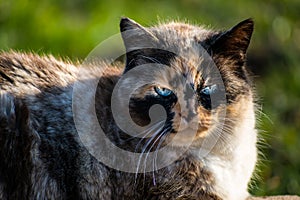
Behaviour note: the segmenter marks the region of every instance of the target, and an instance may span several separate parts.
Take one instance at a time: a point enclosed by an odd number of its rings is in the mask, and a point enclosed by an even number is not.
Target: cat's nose
[[[193,114],[193,116],[192,114],[188,120],[188,125],[191,129],[196,130],[198,129],[199,124],[199,120],[197,114]]]
[[[194,130],[198,130],[199,124],[198,122],[191,122],[189,125],[190,128]]]
[[[195,130],[199,129],[198,128],[199,121],[197,113],[191,112],[190,111],[186,117],[184,117],[184,121],[186,122],[187,126]]]
[[[197,114],[191,111],[190,111],[186,117],[185,118],[188,123],[192,122],[197,115]]]

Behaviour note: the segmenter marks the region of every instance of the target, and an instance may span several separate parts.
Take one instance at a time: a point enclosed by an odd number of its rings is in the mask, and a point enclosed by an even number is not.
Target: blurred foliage
[[[82,59],[101,41],[118,32],[120,16],[127,16],[144,25],[152,25],[158,21],[181,20],[197,24],[207,24],[214,28],[229,28],[243,19],[251,17],[255,20],[255,31],[249,51],[248,58],[250,67],[254,73],[258,96],[258,105],[263,112],[258,112],[260,133],[263,140],[261,150],[264,154],[259,165],[260,177],[251,189],[251,193],[258,195],[293,194],[300,194],[300,135],[300,85],[300,25],[299,16],[300,4],[299,0],[267,0],[263,1],[255,0],[250,1],[196,0],[146,0],[142,1],[130,0],[63,0],[0,0],[0,49],[6,50],[13,49],[43,53],[51,53],[58,56],[68,57],[72,59]]]

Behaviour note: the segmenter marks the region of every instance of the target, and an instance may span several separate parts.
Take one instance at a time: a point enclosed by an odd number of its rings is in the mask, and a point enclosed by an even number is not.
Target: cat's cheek
[[[213,117],[211,111],[209,111],[201,106],[199,106],[197,110],[199,122],[198,127],[198,132],[205,131],[206,131],[211,128],[212,123],[212,119]]]
[[[252,94],[245,95],[247,96],[242,95],[237,98],[235,102],[227,106],[226,113],[226,118],[235,121],[239,121],[239,119],[243,119],[242,118],[245,112],[246,113],[250,106],[251,108],[253,103],[252,104],[253,99],[252,98]]]
[[[172,125],[173,131],[174,129],[176,133],[179,130],[181,117],[182,117],[180,105],[179,104],[175,104],[171,111],[172,113],[173,111],[174,115],[172,122]]]

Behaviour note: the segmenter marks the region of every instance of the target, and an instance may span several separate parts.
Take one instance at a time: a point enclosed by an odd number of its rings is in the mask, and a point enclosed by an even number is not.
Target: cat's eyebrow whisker
[[[142,55],[139,56],[147,59],[153,62],[159,64],[163,64],[161,62],[156,59],[155,58]]]
[[[131,63],[132,63],[136,60],[135,59],[131,59],[128,64],[130,67]]]

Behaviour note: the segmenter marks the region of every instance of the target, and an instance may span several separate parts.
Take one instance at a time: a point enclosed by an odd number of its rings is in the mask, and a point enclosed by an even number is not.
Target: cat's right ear
[[[128,18],[122,18],[120,22],[120,29],[123,41],[125,46],[126,52],[126,65],[124,73],[129,70],[133,68],[139,64],[138,59],[140,56],[138,55],[144,55],[147,49],[151,49],[156,47],[157,46],[157,42],[158,40],[155,35],[145,28],[139,24],[132,20]]]
[[[122,17],[120,23],[120,31],[122,32],[130,30],[135,30],[133,29],[140,30],[140,29],[144,31],[146,30],[139,24],[133,20],[126,17]]]
[[[152,33],[142,26],[134,21],[128,18],[122,18],[120,22],[120,29],[122,37],[126,50],[126,52],[129,52],[135,50],[146,48],[153,48],[154,43],[158,40],[157,39]]]

